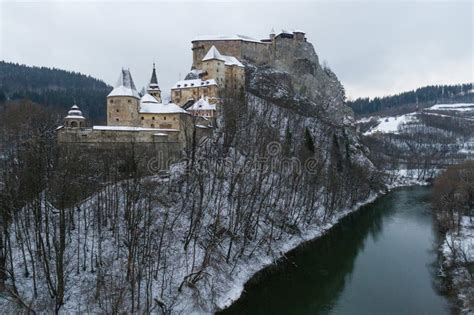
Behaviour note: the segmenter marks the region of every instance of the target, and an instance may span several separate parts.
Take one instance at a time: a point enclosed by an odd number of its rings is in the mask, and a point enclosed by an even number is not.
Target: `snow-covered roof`
[[[204,71],[200,69],[193,69],[186,75],[185,80],[189,80],[198,79],[203,72],[204,74]]]
[[[189,109],[188,107],[188,111],[192,111],[211,110],[216,110],[216,105],[214,104],[210,104],[205,98],[201,98],[193,104]]]
[[[173,103],[164,104],[159,102],[152,96],[146,93],[141,99],[140,104],[140,108],[139,113],[163,114],[182,113],[188,113],[184,109]]]
[[[81,115],[68,115],[64,118],[67,119],[86,119]]]
[[[73,105],[70,110],[69,109],[67,116],[64,118],[69,119],[85,119],[83,116],[82,112],[78,106],[77,105]]]
[[[181,80],[175,83],[171,89],[193,88],[195,87],[206,86],[217,85],[216,81],[214,79],[204,80],[198,79],[195,79],[191,80]]]
[[[168,131],[176,132],[180,130],[176,129],[156,128],[132,127],[130,126],[93,126],[93,130],[100,130],[105,131],[109,130],[118,131],[136,131],[134,132],[143,131],[165,131],[170,132]]]
[[[195,37],[192,41],[192,42],[197,41],[215,41],[234,40],[238,40],[252,42],[256,42],[261,43],[261,41],[244,35],[240,35],[236,34],[238,35],[202,35]]]
[[[216,59],[219,60],[224,61],[225,65],[232,66],[230,65],[235,65],[240,67],[244,67],[244,65],[236,58],[232,56],[230,56],[222,55],[217,49],[214,45],[213,45],[202,60],[203,61],[212,60]]]
[[[130,71],[126,69],[122,69],[119,78],[115,87],[109,94],[107,97],[116,96],[128,96],[138,98],[140,98],[138,91],[137,91],[132,78]]]
[[[214,45],[213,45],[206,54],[202,60],[202,61],[213,60],[213,59],[224,60],[223,57]]]

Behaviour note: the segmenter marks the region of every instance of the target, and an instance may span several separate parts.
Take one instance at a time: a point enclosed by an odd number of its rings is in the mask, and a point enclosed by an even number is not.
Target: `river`
[[[274,267],[265,269],[250,280],[243,296],[221,314],[412,314],[448,314],[449,310],[448,300],[438,293],[435,286],[437,265],[437,236],[430,211],[429,202],[431,191],[430,187],[408,187],[395,190],[364,207],[355,213],[345,218],[324,236],[300,247],[289,253],[286,260]]]

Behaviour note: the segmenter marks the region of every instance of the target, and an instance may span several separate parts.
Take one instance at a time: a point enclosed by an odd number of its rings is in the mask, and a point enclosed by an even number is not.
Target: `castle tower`
[[[220,53],[215,46],[212,46],[202,60],[201,65],[202,63],[202,70],[207,73],[208,78],[216,80],[216,82],[220,88],[223,88],[225,84],[225,59]]]
[[[67,115],[64,119],[64,126],[67,128],[81,128],[85,127],[85,119],[83,116],[81,111],[77,105],[73,105],[70,110],[69,110]]]
[[[116,126],[138,126],[139,122],[139,104],[140,96],[134,84],[130,71],[126,69],[122,69],[119,78],[115,87],[109,94],[107,97],[107,125]]]
[[[152,74],[149,85],[148,86],[147,93],[154,97],[160,104],[162,102],[161,97],[161,91],[159,86],[158,83],[155,67],[155,63],[153,63],[153,69]]]
[[[297,30],[293,31],[293,36],[296,41],[306,41],[305,34],[305,32],[300,30]]]

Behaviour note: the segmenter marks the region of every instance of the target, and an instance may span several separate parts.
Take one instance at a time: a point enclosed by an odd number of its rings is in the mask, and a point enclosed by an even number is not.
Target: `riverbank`
[[[443,233],[443,240],[440,246],[440,252],[442,256],[442,264],[441,268],[443,277],[448,286],[447,290],[450,297],[454,299],[454,312],[462,314],[474,314],[474,274],[470,274],[474,272],[474,220],[472,221],[466,216],[462,216],[460,223],[461,228],[458,234],[451,231]]]
[[[239,276],[232,278],[232,289],[218,299],[217,302],[218,310],[223,310],[227,308],[240,298],[245,289],[246,285],[250,282],[254,282],[265,269],[277,264],[280,260],[285,258],[289,253],[305,245],[318,239],[324,235],[344,218],[357,211],[364,206],[372,203],[377,199],[394,189],[408,186],[421,185],[426,185],[427,183],[403,175],[401,176],[393,176],[386,185],[387,189],[373,194],[364,201],[359,203],[353,207],[339,212],[323,227],[316,227],[306,230],[301,236],[294,237],[279,244],[274,244],[274,252],[280,253],[276,256],[270,257],[255,257],[250,261],[243,263],[239,272],[233,273]]]
[[[374,202],[345,217],[324,235],[302,245],[291,251],[275,266],[271,266],[256,274],[245,288],[245,292],[239,300],[221,314],[223,315],[320,314],[448,314],[450,309],[448,301],[434,286],[438,273],[438,256],[436,250],[438,239],[429,203],[433,187],[423,186],[398,188],[379,198]]]

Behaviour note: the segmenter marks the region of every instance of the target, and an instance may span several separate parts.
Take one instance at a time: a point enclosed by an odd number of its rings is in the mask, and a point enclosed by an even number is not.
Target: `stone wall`
[[[192,41],[193,49],[193,62],[192,69],[201,69],[200,64],[205,55],[213,45],[215,46],[221,54],[226,55],[233,56],[240,60],[245,59],[257,64],[264,64],[268,62],[271,57],[271,49],[272,43],[266,42],[256,42],[241,40],[205,40],[201,41]]]
[[[158,128],[171,129],[175,129],[180,130],[180,115],[184,115],[176,113],[168,114],[161,114],[145,113],[141,113],[140,116],[141,122],[141,126],[147,128]]]
[[[96,143],[101,145],[107,143],[153,143],[160,142],[179,143],[179,131],[164,131],[159,129],[153,130],[136,131],[128,130],[100,130],[89,128],[63,128],[58,131],[58,143],[75,143],[92,144]],[[166,136],[162,135],[156,135],[159,134],[166,134]]]
[[[225,85],[226,91],[237,91],[244,90],[245,88],[245,68],[240,67],[236,66],[226,66],[225,73]]]
[[[220,88],[221,87],[225,84],[226,68],[228,67],[226,67],[224,62],[220,60],[209,60],[207,61],[201,62],[200,67],[200,69],[207,73],[204,77],[205,80],[210,79],[214,79]]]
[[[182,107],[188,100],[192,99],[196,101],[202,97],[210,97],[209,103],[215,102],[218,96],[218,90],[216,85],[208,85],[210,86],[194,87],[190,88],[190,87],[183,88],[173,89],[171,93],[171,98],[172,102]]]
[[[137,98],[124,96],[113,96],[107,98],[107,125],[112,126],[139,126],[138,115],[139,101]]]

